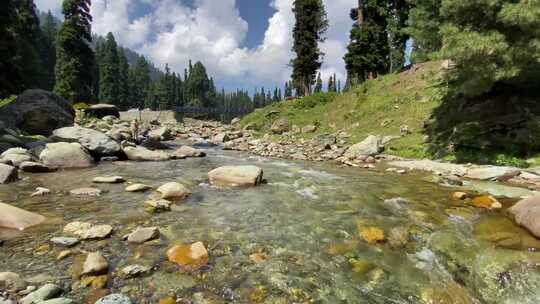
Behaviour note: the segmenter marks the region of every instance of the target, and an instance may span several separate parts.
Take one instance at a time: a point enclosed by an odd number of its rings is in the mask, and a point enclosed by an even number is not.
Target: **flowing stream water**
[[[103,163],[94,168],[39,175],[25,175],[22,181],[8,185],[0,185],[0,200],[46,216],[46,223],[22,232],[0,230],[0,237],[8,240],[0,247],[0,271],[13,271],[39,286],[45,282],[56,282],[69,292],[65,295],[81,303],[92,292],[90,288],[73,288],[70,272],[73,257],[57,261],[56,256],[63,248],[52,247],[45,254],[35,250],[53,237],[62,236],[64,226],[72,220],[114,225],[114,235],[107,240],[82,242],[74,250],[89,251],[100,250],[108,259],[111,273],[108,288],[128,295],[137,303],[156,303],[162,298],[173,295],[190,303],[450,303],[540,303],[540,255],[535,252],[540,242],[505,218],[504,212],[481,210],[450,199],[453,190],[429,181],[427,173],[411,173],[404,175],[342,167],[332,164],[268,159],[241,153],[211,149],[207,158],[145,163],[125,162]],[[119,175],[131,182],[143,183],[157,187],[167,182],[178,181],[190,187],[193,195],[167,213],[152,214],[145,212],[143,205],[149,194],[127,193],[123,184],[97,185],[90,183],[95,176]],[[267,184],[255,188],[221,189],[208,185],[207,173],[218,166],[255,164],[263,169]],[[187,273],[167,261],[165,252],[172,244],[202,241],[209,248],[210,264],[196,273]],[[161,231],[161,239],[142,245],[128,245],[122,237],[138,226],[158,226]],[[118,269],[131,264],[141,264],[155,267],[152,273],[141,278],[123,279],[117,276]],[[386,242],[370,245],[359,236],[362,227],[377,227],[385,232]],[[98,198],[81,198],[68,195],[70,189],[92,186],[107,191]],[[52,189],[52,195],[29,198],[37,186]],[[263,261],[254,262],[249,256],[258,252]],[[502,200],[505,208],[514,202]],[[388,200],[398,196],[406,200]]]

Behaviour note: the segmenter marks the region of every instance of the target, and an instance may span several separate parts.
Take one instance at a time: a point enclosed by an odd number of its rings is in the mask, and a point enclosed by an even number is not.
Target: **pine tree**
[[[15,35],[11,27],[16,21],[16,17],[15,0],[2,0],[0,3],[0,79],[0,98],[3,98],[12,94],[17,94],[22,88],[22,75],[16,65],[16,57],[17,44],[15,39]]]
[[[91,98],[92,72],[92,67],[94,59],[94,54],[89,45],[91,38],[91,24],[92,18],[89,13],[90,9],[90,0],[64,0],[62,7],[64,18],[64,22],[58,33],[57,40],[57,60],[55,70],[55,84],[54,91],[59,95],[74,102],[87,101]]]
[[[334,92],[335,90],[335,85],[332,74],[329,78],[328,83],[327,92]]]
[[[40,56],[43,63],[44,69],[44,78],[42,84],[42,88],[50,91],[53,89],[55,80],[54,72],[54,68],[56,63],[56,36],[58,31],[56,22],[50,10],[45,16],[41,29],[42,34],[40,44]]]
[[[365,0],[359,2],[359,9],[351,9],[351,19],[355,22],[350,34],[350,40],[345,57],[346,67],[349,81],[353,83],[362,82],[367,79],[376,77],[380,74],[385,74],[389,71],[390,46],[387,29],[388,23],[388,10],[387,1],[383,0]]]
[[[440,12],[442,1],[440,0],[407,0],[411,7],[409,14],[408,26],[406,29],[407,33],[412,37],[414,42],[413,46],[412,61],[415,62],[423,62],[428,60],[434,58],[435,52],[439,50],[442,46],[442,37],[439,31],[443,21],[441,18]]]
[[[131,99],[132,105],[141,108],[147,106],[151,93],[151,87],[150,66],[147,60],[141,55],[137,60],[134,67],[130,73],[130,83]]]
[[[293,5],[293,12],[296,20],[293,32],[293,37],[294,41],[292,50],[296,53],[296,57],[290,61],[293,68],[292,77],[296,85],[303,89],[303,95],[309,95],[311,87],[315,79],[317,70],[321,67],[322,63],[321,59],[323,55],[318,46],[318,42],[323,42],[325,39],[324,35],[328,27],[328,22],[324,6],[322,0],[294,0]]]
[[[103,56],[100,61],[100,95],[99,97],[100,101],[114,104],[119,106],[120,104],[119,95],[120,79],[120,68],[118,52],[118,47],[113,34],[109,32],[106,37],[106,41],[103,47]]]
[[[118,55],[119,76],[118,81],[118,103],[121,109],[128,109],[130,100],[129,99],[130,92],[129,83],[129,71],[130,67],[123,48],[119,48]]]
[[[191,106],[210,106],[209,93],[211,88],[210,80],[207,74],[206,69],[201,62],[196,62],[195,65],[191,66],[191,60],[190,63],[190,71],[188,75],[188,79],[186,80],[185,85],[186,91],[189,98],[187,101]]]
[[[40,56],[42,35],[39,20],[37,16],[35,4],[33,0],[17,0],[15,4],[17,15],[17,22],[13,25],[13,29],[16,34],[15,36],[17,44],[17,65],[23,76],[23,86],[26,88],[32,88],[45,87],[47,80],[44,66]]]
[[[314,89],[314,93],[318,93],[322,92],[323,86],[323,82],[321,78],[321,74],[319,73],[318,72],[316,83]]]
[[[394,0],[389,2],[387,22],[387,26],[388,38],[390,46],[389,63],[389,72],[398,72],[405,66],[405,60],[406,44],[410,37],[406,28],[411,5],[407,0]]]

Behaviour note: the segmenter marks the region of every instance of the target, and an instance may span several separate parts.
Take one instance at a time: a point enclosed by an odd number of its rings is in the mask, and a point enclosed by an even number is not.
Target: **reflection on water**
[[[215,150],[207,158],[155,163],[118,162],[101,164],[97,168],[27,176],[20,182],[0,187],[0,200],[48,216],[45,224],[24,232],[2,231],[2,238],[11,237],[0,249],[1,268],[41,281],[54,281],[70,287],[69,271],[73,258],[55,261],[59,247],[44,255],[36,255],[33,249],[55,236],[61,236],[64,224],[76,220],[110,224],[116,228],[113,237],[104,241],[85,242],[75,248],[88,251],[100,249],[109,260],[114,277],[117,269],[134,263],[156,266],[157,270],[147,277],[129,280],[116,278],[109,282],[109,288],[129,294],[140,303],[157,303],[160,298],[173,295],[193,300],[197,303],[537,303],[540,298],[540,259],[537,253],[525,249],[540,248],[540,242],[499,214],[476,209],[449,200],[451,190],[426,181],[422,174],[402,176],[325,164],[274,160]],[[131,182],[143,183],[157,187],[166,182],[178,181],[190,187],[194,195],[171,212],[152,215],[144,211],[143,203],[150,194],[124,193],[124,185],[98,185],[106,193],[97,198],[77,198],[66,195],[69,189],[92,186],[92,177],[118,174]],[[250,189],[219,189],[208,185],[206,174],[216,166],[254,163],[263,168],[268,184]],[[210,265],[197,274],[187,274],[165,261],[165,252],[171,243],[188,243],[202,240],[211,251]],[[143,245],[127,245],[121,237],[138,226],[159,226],[162,233],[162,240]],[[369,245],[358,235],[362,227],[377,227],[384,232],[385,241]],[[49,188],[54,194],[44,197],[28,197],[37,186]],[[67,295],[82,302],[89,289],[75,289]],[[255,253],[265,258],[254,262],[249,256]],[[398,196],[405,200],[384,201]]]

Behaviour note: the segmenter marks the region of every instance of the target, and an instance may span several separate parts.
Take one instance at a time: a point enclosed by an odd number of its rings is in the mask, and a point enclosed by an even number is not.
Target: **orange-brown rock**
[[[374,244],[378,243],[383,242],[386,240],[385,235],[383,230],[377,227],[362,227],[358,227],[360,237],[368,243],[370,244]]]
[[[478,208],[482,208],[491,210],[492,209],[498,209],[502,208],[502,207],[501,203],[491,196],[477,196],[479,197],[475,197],[472,201],[473,206],[477,207]]]
[[[206,248],[202,242],[195,242],[197,243],[182,245],[176,245],[170,248],[167,252],[167,256],[169,261],[173,262],[181,266],[188,271],[195,271],[208,264],[209,257],[208,252]]]

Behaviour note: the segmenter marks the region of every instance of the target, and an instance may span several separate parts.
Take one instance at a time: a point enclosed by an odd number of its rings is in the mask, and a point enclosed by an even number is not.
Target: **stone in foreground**
[[[129,297],[126,296],[122,294],[111,294],[99,299],[95,304],[132,304],[132,302]]]
[[[29,294],[21,300],[21,304],[35,304],[42,303],[42,302],[53,298],[59,295],[62,291],[62,290],[59,286],[52,284],[46,284],[37,290]]]
[[[23,230],[41,223],[45,220],[45,217],[36,213],[31,212],[9,205],[4,203],[0,203],[0,227],[12,229]]]
[[[231,186],[235,187],[248,186],[256,186],[261,184],[263,180],[263,171],[261,168],[254,166],[223,166],[225,167],[220,167],[209,172],[208,175],[211,184],[217,186]]]
[[[190,195],[191,195],[191,191],[186,187],[183,185],[179,183],[174,182],[170,182],[163,185],[156,190],[161,194],[161,198],[164,199],[182,200],[186,198]]]
[[[148,190],[152,189],[152,187],[144,184],[134,184],[127,186],[125,189],[126,192],[144,192]]]
[[[356,158],[362,156],[374,156],[380,154],[384,149],[383,139],[382,136],[378,136],[370,135],[365,140],[350,147],[345,153],[345,157],[350,158]]]
[[[83,265],[83,270],[81,274],[84,275],[100,275],[108,273],[108,263],[104,256],[99,252],[90,252],[87,256],[85,261]]]
[[[173,262],[181,266],[188,271],[195,271],[207,265],[209,257],[208,256],[208,252],[206,248],[202,242],[196,242],[196,243],[184,245],[176,245],[170,248],[167,252],[167,256],[169,261]]]
[[[70,195],[75,196],[85,196],[96,197],[100,196],[102,192],[100,189],[94,188],[78,188],[70,191]]]
[[[182,159],[190,157],[205,157],[206,153],[202,150],[197,149],[187,146],[183,146],[176,151],[170,156],[174,159]]]
[[[30,173],[45,173],[52,172],[56,170],[55,168],[52,168],[44,164],[36,162],[27,161],[20,163],[19,167],[22,171]]]
[[[62,168],[86,168],[94,165],[94,160],[80,144],[76,143],[69,143],[61,142],[59,143],[51,143],[47,144],[45,149],[41,152],[39,157],[41,162],[49,167]]]
[[[102,239],[110,236],[113,230],[113,227],[109,225],[93,225],[89,223],[83,222],[73,222],[68,224],[64,228],[64,232],[70,234],[77,235],[81,240],[96,239]]]
[[[18,274],[11,272],[0,272],[0,287],[4,290],[12,292],[17,292],[26,289],[27,285],[27,284]]]
[[[18,173],[17,168],[8,165],[2,164],[0,164],[0,184],[5,184],[13,182],[18,180]]]
[[[525,228],[538,238],[540,238],[540,194],[525,199],[520,201],[512,207],[507,210],[513,216],[516,223],[521,226]]]
[[[135,230],[135,231],[128,235],[127,240],[130,243],[141,244],[146,242],[152,240],[159,238],[160,234],[159,228],[155,227],[149,227],[147,228],[139,228]]]
[[[110,183],[108,184],[124,183],[125,181],[125,179],[123,177],[119,176],[108,176],[106,177],[96,177],[93,179],[93,183]]]

